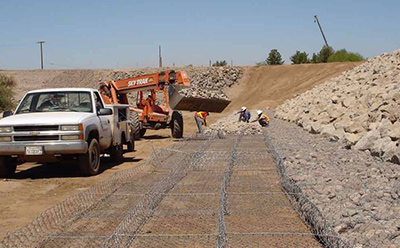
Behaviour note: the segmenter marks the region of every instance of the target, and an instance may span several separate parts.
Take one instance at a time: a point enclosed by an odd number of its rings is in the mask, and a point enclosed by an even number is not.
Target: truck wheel
[[[95,175],[99,172],[100,164],[100,147],[98,142],[96,139],[92,139],[89,146],[88,151],[87,153],[79,156],[79,165],[81,173],[86,176],[90,176]]]
[[[142,129],[140,129],[140,137],[143,137],[145,135],[146,131],[146,129],[144,128]]]
[[[0,178],[9,178],[13,176],[16,170],[17,164],[17,159],[9,157],[3,156],[1,156],[0,159]]]
[[[119,163],[123,161],[123,148],[122,144],[121,144],[114,146],[111,148],[110,155],[112,161],[115,162]]]
[[[135,148],[135,142],[134,133],[132,132],[130,132],[130,142],[127,143],[127,151],[129,152],[133,152]]]
[[[140,125],[141,127],[140,122],[139,116],[137,112],[134,111],[130,113],[130,115],[131,127],[134,133],[134,136],[135,140],[141,139],[140,138],[140,130],[141,132]]]
[[[172,114],[171,127],[172,137],[175,138],[182,138],[183,136],[183,118],[181,112],[177,111],[174,111]]]

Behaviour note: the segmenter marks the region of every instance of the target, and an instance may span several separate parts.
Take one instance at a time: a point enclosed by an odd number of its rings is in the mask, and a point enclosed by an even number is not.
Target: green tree
[[[226,66],[227,64],[226,60],[222,60],[224,61],[217,61],[211,66]]]
[[[292,64],[301,64],[308,63],[310,62],[308,58],[308,54],[304,51],[305,52],[296,51],[296,53],[291,57],[290,58],[291,62],[292,60]]]
[[[14,84],[14,81],[12,77],[8,77],[2,74],[0,74],[0,111],[9,110],[13,107],[12,98],[12,88]]]
[[[269,54],[267,60],[266,58],[267,65],[281,65],[285,62],[282,59],[281,55],[278,51],[277,49],[272,49]]]
[[[324,45],[318,55],[319,59],[319,62],[325,63],[328,62],[328,58],[333,54],[334,54],[334,51],[332,47]]]
[[[319,56],[318,58],[317,54],[313,53],[312,57],[310,61],[312,63],[319,63]]]
[[[328,62],[347,62],[345,61],[355,62],[365,60],[360,54],[351,52],[347,52],[347,50],[346,49],[342,49],[337,51],[328,58]]]

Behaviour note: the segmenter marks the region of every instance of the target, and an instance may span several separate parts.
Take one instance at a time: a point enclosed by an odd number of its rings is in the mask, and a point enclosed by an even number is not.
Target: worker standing
[[[269,126],[269,123],[270,121],[267,115],[262,112],[264,111],[260,110],[257,110],[258,117],[257,120],[256,120],[252,122],[258,121],[259,123],[262,127]]]
[[[207,125],[206,119],[208,115],[209,117],[209,112],[203,111],[198,111],[200,112],[196,112],[194,117],[198,128],[198,132],[201,133],[203,132],[203,126],[202,128],[203,122],[206,127]]]
[[[250,112],[251,111],[247,110],[247,108],[243,106],[237,113],[237,114],[241,114],[239,116],[239,122],[241,121],[246,122],[248,123],[250,119],[251,115],[250,116]]]

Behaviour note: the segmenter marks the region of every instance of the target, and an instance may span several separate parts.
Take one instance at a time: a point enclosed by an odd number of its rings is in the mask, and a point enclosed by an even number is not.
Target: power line
[[[69,68],[74,69],[81,69],[80,67],[65,65],[52,62],[48,63],[44,63],[47,65],[56,66]]]

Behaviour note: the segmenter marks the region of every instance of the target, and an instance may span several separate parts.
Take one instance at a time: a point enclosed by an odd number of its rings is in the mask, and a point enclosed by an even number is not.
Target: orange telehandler
[[[100,83],[100,92],[105,103],[108,104],[129,104],[127,93],[137,92],[136,107],[130,107],[131,115],[130,114],[134,132],[134,138],[138,139],[144,135],[147,129],[152,129],[171,128],[172,136],[180,139],[183,135],[183,118],[181,112],[176,110],[184,110],[195,111],[200,110],[212,112],[221,112],[231,102],[227,100],[217,99],[207,99],[192,97],[185,97],[179,94],[179,89],[190,86],[190,83],[186,72],[169,70],[146,75],[113,81]],[[165,106],[156,105],[156,92],[163,91],[165,100]],[[145,99],[144,95],[144,91],[150,91]],[[170,117],[170,109],[173,110]]]

